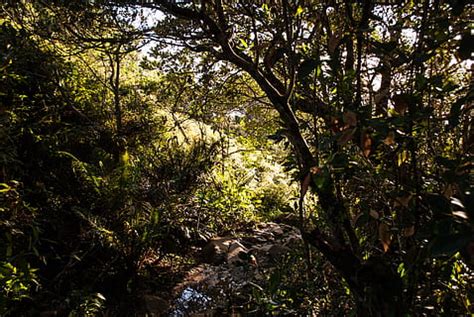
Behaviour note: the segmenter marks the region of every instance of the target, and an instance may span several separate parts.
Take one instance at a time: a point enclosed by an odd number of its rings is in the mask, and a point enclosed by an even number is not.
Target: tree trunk
[[[401,316],[404,311],[402,297],[402,285],[400,277],[381,259],[373,258],[365,262],[361,260],[362,256],[359,252],[358,241],[353,228],[350,224],[350,217],[342,199],[336,193],[332,177],[327,175],[328,179],[323,189],[311,184],[317,193],[321,208],[331,223],[331,228],[328,236],[316,228],[311,232],[302,232],[304,239],[319,250],[345,279],[353,293],[359,316]],[[235,48],[229,35],[225,28],[225,20],[221,12],[216,20],[204,10],[196,11],[192,9],[175,5],[163,0],[156,0],[157,4],[166,11],[178,17],[199,22],[205,25],[204,29],[210,39],[221,48],[222,52],[218,51],[212,46],[200,46],[197,50],[211,52],[217,59],[228,61],[251,76],[266,95],[278,112],[287,136],[299,161],[301,177],[311,176],[311,168],[316,167],[317,161],[300,130],[298,119],[289,103],[292,94],[295,77],[295,71],[292,58],[288,61],[289,81],[279,79],[269,65],[265,65],[264,69],[248,55]],[[363,21],[360,26],[366,26],[371,8],[370,1],[365,4]],[[359,33],[358,46],[358,74],[361,70],[361,36]],[[357,99],[361,99],[361,80],[357,82]],[[291,44],[291,30],[287,28],[285,33]],[[216,10],[222,10],[221,3]],[[287,51],[292,52],[291,48]]]
[[[406,312],[406,307],[403,294],[403,286],[400,276],[380,257],[372,257],[363,263],[348,246],[340,246],[337,242],[331,241],[331,237],[327,237],[316,228],[311,233],[303,232],[303,238],[321,252],[324,256],[335,268],[346,281],[353,296],[356,306],[357,316],[371,317],[372,316],[394,316],[392,317],[404,316]]]
[[[114,82],[113,86],[114,102],[114,109],[116,120],[117,130],[117,134],[121,136],[122,130],[122,112],[120,102],[120,73],[121,67],[120,62],[120,45],[115,54],[115,66],[116,68]]]
[[[406,315],[406,306],[404,302],[402,279],[393,270],[389,265],[379,258],[374,258],[370,259],[362,265],[355,278],[354,285],[352,288],[358,316],[382,316],[396,317]]]

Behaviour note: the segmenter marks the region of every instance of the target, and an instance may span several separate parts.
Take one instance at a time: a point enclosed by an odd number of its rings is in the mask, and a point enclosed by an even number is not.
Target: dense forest
[[[473,5],[463,0],[378,1],[372,0],[260,0],[118,1],[107,0],[3,0],[0,5],[0,316],[468,316],[474,313],[473,85]]]

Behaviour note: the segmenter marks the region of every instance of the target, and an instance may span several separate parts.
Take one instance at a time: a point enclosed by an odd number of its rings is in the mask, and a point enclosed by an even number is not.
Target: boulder
[[[227,254],[227,263],[230,265],[238,265],[244,263],[245,261],[244,259],[248,258],[248,254],[249,250],[243,245],[239,242],[238,241],[234,241],[229,247]]]
[[[162,316],[167,312],[169,308],[169,302],[160,297],[155,295],[144,295],[141,299],[142,307],[146,316],[153,317],[157,317]]]
[[[208,263],[214,265],[218,265],[224,263],[227,258],[227,254],[229,250],[230,245],[238,240],[234,238],[222,237],[217,237],[210,240],[203,248],[200,255],[200,260],[204,263]]]

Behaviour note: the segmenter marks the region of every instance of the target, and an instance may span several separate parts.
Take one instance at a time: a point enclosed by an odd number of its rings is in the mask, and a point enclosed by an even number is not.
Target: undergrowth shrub
[[[223,233],[230,232],[247,227],[257,221],[266,221],[271,220],[283,212],[291,211],[291,206],[296,196],[296,191],[295,187],[284,174],[282,168],[278,162],[268,154],[267,150],[259,151],[252,150],[237,152],[223,157],[219,164],[215,165],[205,182],[206,186],[199,187],[196,193],[197,202],[201,211],[201,217],[212,232]],[[240,143],[235,147],[244,147]]]

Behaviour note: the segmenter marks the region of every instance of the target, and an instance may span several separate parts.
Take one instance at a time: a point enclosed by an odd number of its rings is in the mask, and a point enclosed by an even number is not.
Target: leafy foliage
[[[21,1],[2,4],[0,20],[0,244],[0,315],[36,314],[49,308],[57,314],[85,315],[115,313],[143,289],[143,278],[175,254],[192,263],[189,255],[212,235],[233,233],[251,227],[254,222],[276,218],[286,219],[301,229],[306,245],[268,275],[267,285],[256,285],[248,299],[247,309],[260,313],[317,312],[327,314],[357,314],[366,316],[420,314],[464,315],[472,313],[473,248],[472,143],[472,36],[469,31],[471,5],[464,1],[411,1],[391,4],[369,1],[328,2],[282,1],[275,4],[213,1],[181,3],[157,0],[150,2]],[[137,50],[149,40],[158,42],[146,59]],[[331,298],[344,295],[344,305],[336,305]]]

